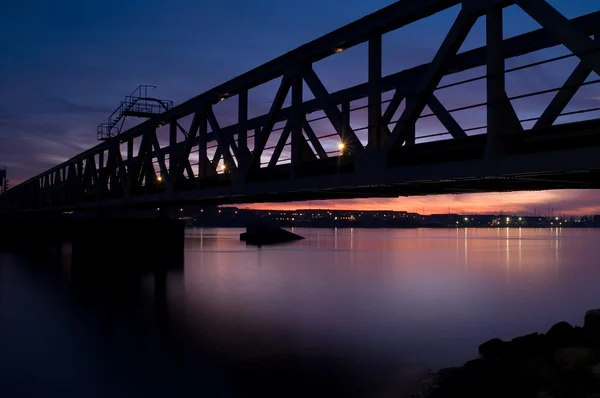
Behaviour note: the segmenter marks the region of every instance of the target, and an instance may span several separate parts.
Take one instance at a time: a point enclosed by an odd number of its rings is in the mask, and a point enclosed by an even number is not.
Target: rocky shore
[[[600,398],[600,309],[586,311],[583,327],[573,326],[566,322],[560,322],[551,327],[546,334],[533,333],[507,341],[492,339],[479,346],[480,358],[469,361],[461,367],[445,369],[432,376],[422,392],[414,397],[441,398],[493,398],[497,397],[532,398]]]

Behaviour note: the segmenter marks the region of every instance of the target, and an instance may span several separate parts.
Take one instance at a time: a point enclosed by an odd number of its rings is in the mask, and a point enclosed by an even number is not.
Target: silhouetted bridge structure
[[[600,11],[569,20],[543,0],[402,0],[328,34],[149,119],[12,188],[0,196],[0,212],[12,214],[65,212],[117,208],[157,208],[190,204],[216,204],[477,192],[579,188],[600,188],[600,102],[572,101],[579,89],[596,87],[600,73],[600,53],[596,34],[600,33]],[[383,76],[383,37],[448,9],[457,9],[457,15],[431,62]],[[319,61],[343,56],[354,46],[367,46],[368,79],[365,83],[331,92],[316,73]],[[509,96],[506,84],[511,75],[567,60],[576,61],[574,70],[560,85]],[[503,10],[517,6],[542,27],[507,39],[503,30]],[[278,85],[267,113],[250,118],[251,91],[273,81]],[[485,45],[470,50],[458,52],[478,18],[485,21]],[[540,96],[549,99],[540,116],[522,116],[518,108],[520,102]],[[483,116],[484,123],[468,126],[469,117],[458,118],[459,113],[473,111]],[[484,100],[464,103],[474,97],[467,85],[481,83]],[[425,121],[438,119],[442,131],[419,131]],[[514,66],[507,68],[507,61],[524,60]],[[399,56],[405,56],[401,47],[393,50]],[[527,57],[545,53],[545,59]]]

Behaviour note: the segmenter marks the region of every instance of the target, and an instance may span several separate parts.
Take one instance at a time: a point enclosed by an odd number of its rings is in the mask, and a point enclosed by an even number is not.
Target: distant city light
[[[465,216],[464,221],[468,221],[468,217],[466,217]]]
[[[510,217],[507,217],[506,220],[507,223],[510,222]]]
[[[522,217],[519,217],[518,220],[521,221],[522,221]]]

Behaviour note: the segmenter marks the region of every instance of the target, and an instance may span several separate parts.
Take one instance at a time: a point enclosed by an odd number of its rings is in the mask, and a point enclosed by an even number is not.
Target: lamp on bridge
[[[339,149],[341,154],[343,154],[343,152],[345,148],[345,144],[342,142],[341,141],[338,145],[338,149]]]

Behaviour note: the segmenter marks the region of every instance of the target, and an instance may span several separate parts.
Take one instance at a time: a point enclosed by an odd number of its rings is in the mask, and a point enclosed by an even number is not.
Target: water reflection
[[[596,283],[600,270],[594,263],[600,252],[597,242],[600,231],[567,229],[433,229],[429,230],[297,229],[307,239],[291,244],[257,249],[239,241],[239,229],[188,229],[183,264],[149,250],[149,257],[141,260],[136,252],[125,254],[76,249],[76,245],[64,244],[58,254],[59,272],[68,282],[68,294],[61,293],[61,283],[49,282],[44,272],[44,289],[25,268],[46,269],[47,264],[37,257],[0,253],[0,321],[0,348],[7,358],[31,358],[31,345],[40,353],[56,346],[48,355],[51,361],[29,361],[30,374],[47,374],[46,379],[74,380],[75,369],[80,369],[81,389],[89,382],[105,385],[99,396],[147,389],[147,396],[166,396],[213,391],[212,396],[314,396],[325,391],[327,396],[395,396],[412,370],[460,364],[476,355],[477,344],[492,337],[508,338],[533,331],[544,331],[559,319],[579,324],[584,310],[597,306]],[[49,329],[35,338],[23,331]]]

